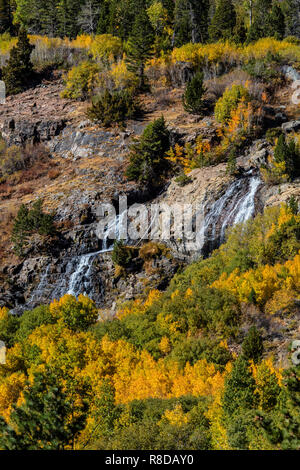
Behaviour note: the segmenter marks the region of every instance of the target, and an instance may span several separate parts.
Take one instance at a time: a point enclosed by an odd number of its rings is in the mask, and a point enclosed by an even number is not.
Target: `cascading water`
[[[224,242],[227,228],[236,224],[244,222],[251,218],[255,212],[255,197],[261,183],[260,178],[253,173],[252,169],[242,177],[234,181],[227,189],[221,198],[216,201],[210,208],[205,209],[206,214],[204,218],[204,222],[201,231],[203,243],[202,250],[203,254],[207,254]]]
[[[113,238],[120,239],[122,223],[127,216],[127,210],[106,226],[102,240],[102,250],[64,259],[63,262],[50,260],[37,286],[32,293],[31,298],[26,307],[30,308],[39,303],[41,298],[46,302],[60,298],[67,293],[76,296],[82,293],[89,295],[92,299],[96,297],[101,298],[102,287],[101,282],[95,274],[95,261],[99,255],[113,250]],[[260,178],[251,170],[232,182],[221,197],[211,205],[207,201],[203,208],[204,220],[201,229],[201,245],[198,250],[205,256],[220,245],[225,239],[227,227],[246,221],[255,214],[255,197],[260,185]]]
[[[30,300],[27,304],[27,307],[30,308],[35,304],[37,299],[43,298],[49,301],[60,298],[65,294],[69,294],[78,297],[79,294],[85,294],[90,295],[93,299],[93,271],[94,263],[98,255],[112,251],[113,247],[113,238],[120,239],[120,228],[123,218],[127,214],[120,214],[107,226],[103,236],[102,245],[102,249],[99,251],[85,254],[66,259],[62,272],[57,275],[50,273],[50,263],[41,277],[38,285],[32,293]],[[54,282],[52,278],[56,278]]]

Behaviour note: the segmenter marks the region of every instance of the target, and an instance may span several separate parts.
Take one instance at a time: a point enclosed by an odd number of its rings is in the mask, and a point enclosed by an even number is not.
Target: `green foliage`
[[[145,89],[145,65],[148,59],[149,59],[153,56],[152,48],[154,40],[154,32],[147,13],[142,9],[136,17],[128,43],[127,50],[127,56],[126,60],[129,70],[139,77],[139,89]]]
[[[250,370],[249,363],[244,357],[240,356],[235,363],[232,371],[226,381],[223,399],[223,406],[225,415],[229,421],[232,416],[240,414],[241,410],[245,411],[254,407],[255,403],[255,382]]]
[[[86,61],[75,67],[68,73],[66,80],[66,85],[64,90],[61,95],[64,98],[79,100],[84,100],[91,96],[94,90],[98,83],[99,73],[100,70],[98,65],[89,61]]]
[[[179,47],[188,42],[196,43],[200,42],[203,43],[207,40],[208,34],[208,24],[209,2],[202,0],[175,0],[174,21],[175,46]]]
[[[183,103],[185,111],[194,114],[201,114],[203,110],[203,96],[206,90],[203,84],[203,72],[198,71],[187,85],[183,97]]]
[[[254,13],[254,20],[249,30],[248,35],[248,42],[256,41],[261,38],[268,37],[274,37],[279,40],[283,39],[285,32],[286,27],[285,20],[285,16],[282,9],[281,5],[276,1],[272,2],[272,0],[256,0],[255,4]]]
[[[232,112],[235,110],[242,99],[246,102],[250,102],[250,98],[249,91],[242,85],[238,85],[234,84],[231,88],[228,87],[225,91],[223,95],[217,102],[215,108],[215,116],[218,121],[223,123],[228,122],[231,117]]]
[[[234,147],[230,152],[228,157],[226,170],[229,175],[235,175],[237,171],[237,163],[236,150]]]
[[[10,0],[0,0],[0,34],[2,34],[8,31],[11,31],[12,27],[12,18],[11,11]]]
[[[112,259],[115,265],[117,265],[126,268],[129,264],[131,262],[133,255],[132,249],[131,249],[125,245],[123,241],[116,240],[114,244],[112,255]]]
[[[77,300],[73,295],[67,295],[62,298],[60,302],[51,304],[51,312],[54,318],[60,319],[61,318],[67,327],[74,331],[84,331],[88,330],[91,326],[97,322],[98,318],[98,311],[96,307],[94,302],[84,295],[80,295]]]
[[[115,91],[111,93],[107,89],[103,94],[94,98],[92,104],[87,113],[90,119],[101,122],[105,126],[109,126],[115,123],[120,124],[124,124],[125,121],[134,117],[139,110],[139,107],[135,95],[130,91]]]
[[[104,449],[135,450],[176,450],[180,449],[203,450],[211,450],[211,438],[209,428],[209,422],[205,415],[207,408],[207,403],[204,399],[186,396],[178,398],[174,398],[166,400],[159,399],[137,400],[133,401],[123,411],[129,423],[126,427],[119,427],[115,426],[114,431],[107,437],[98,439],[90,448],[100,450]],[[165,412],[177,410],[178,406],[184,416],[187,418],[188,422],[177,425],[169,422],[165,416]]]
[[[299,367],[292,367],[284,372],[284,377],[283,388],[279,397],[277,406],[274,412],[272,422],[265,421],[265,426],[267,430],[268,437],[272,444],[279,444],[283,450],[298,450],[300,445],[300,368]]]
[[[236,24],[236,13],[235,9],[231,0],[218,0],[216,8],[215,13],[209,26],[209,37],[212,42],[217,41],[221,39],[229,39],[233,37]]]
[[[105,437],[110,436],[113,432],[115,423],[120,416],[120,408],[116,406],[115,401],[115,390],[113,386],[109,381],[110,380],[105,379],[102,384],[100,390],[101,396],[96,402],[96,414],[95,412],[97,427],[97,432]]]
[[[270,13],[270,36],[272,36],[279,40],[283,40],[285,33],[285,17],[281,7],[279,3],[275,2],[272,6],[272,9]]]
[[[206,359],[208,363],[213,363],[220,366],[221,371],[232,358],[231,353],[224,347],[219,345],[217,341],[201,338],[189,338],[182,341],[178,342],[174,347],[170,355],[170,357],[178,362],[183,369],[187,363],[194,364],[201,359]]]
[[[175,180],[177,184],[181,187],[183,187],[189,184],[193,181],[192,178],[188,177],[187,175],[183,173],[184,174],[180,174]]]
[[[278,54],[272,53],[269,50],[265,57],[257,59],[253,58],[248,61],[242,68],[253,78],[255,78],[267,83],[271,80],[278,79],[280,76],[280,72],[278,66],[280,62],[280,58]]]
[[[144,131],[139,141],[132,145],[129,157],[130,159],[130,163],[127,169],[126,174],[129,179],[139,182],[142,185],[153,187],[160,183],[162,177],[166,174],[169,169],[169,163],[165,156],[170,147],[170,135],[163,117],[161,117],[148,125]]]
[[[48,306],[39,306],[30,311],[25,311],[22,315],[18,320],[18,330],[17,330],[14,338],[14,342],[21,342],[25,340],[35,329],[43,325],[54,323],[53,317],[50,313]]]
[[[30,86],[34,75],[32,62],[31,61],[31,54],[34,48],[30,43],[25,29],[20,28],[17,45],[12,48],[9,60],[7,64],[3,69],[3,77],[6,87],[6,94],[13,95],[23,91]]]
[[[274,159],[276,163],[284,163],[286,172],[290,177],[297,177],[300,173],[300,154],[299,150],[296,145],[295,141],[293,139],[287,142],[285,135],[281,134],[277,142],[274,152]]]
[[[294,215],[297,215],[299,211],[299,205],[294,195],[293,195],[289,198],[288,202],[288,206],[291,211]]]
[[[15,341],[15,337],[19,327],[19,322],[20,322],[19,318],[9,313],[3,317],[5,318],[0,319],[0,340],[4,342],[6,347],[9,348],[13,346]]]
[[[263,341],[261,336],[256,327],[252,326],[243,342],[242,346],[242,350],[243,356],[247,361],[253,360],[255,364],[261,360],[263,351]]]
[[[15,245],[14,249],[18,255],[23,256],[23,251],[28,242],[28,239],[32,234],[37,233],[42,236],[53,235],[55,231],[54,222],[53,224],[54,215],[44,213],[42,209],[43,201],[39,199],[33,203],[31,210],[23,204],[22,204],[15,219],[12,232],[12,240]]]
[[[3,418],[0,418],[0,447],[5,450],[61,450],[74,448],[74,443],[77,435],[84,428],[86,419],[87,407],[85,401],[80,405],[70,402],[57,381],[57,376],[48,370],[43,374],[36,374],[34,383],[28,386],[24,393],[25,402],[19,407],[15,406],[8,425]]]

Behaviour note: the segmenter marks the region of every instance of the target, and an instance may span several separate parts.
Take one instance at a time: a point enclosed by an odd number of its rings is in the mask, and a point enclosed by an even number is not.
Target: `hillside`
[[[232,0],[201,1],[181,0],[52,2],[53,12],[43,1],[0,2],[0,66],[7,93],[6,102],[0,105],[0,339],[7,351],[0,365],[0,449],[13,450],[135,450],[300,450],[299,376],[300,302],[300,112],[298,94],[300,79],[300,6],[298,0],[256,0],[251,7]]]

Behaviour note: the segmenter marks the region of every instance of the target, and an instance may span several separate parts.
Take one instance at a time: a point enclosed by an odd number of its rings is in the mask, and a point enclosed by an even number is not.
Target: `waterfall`
[[[93,298],[94,285],[93,280],[93,269],[94,263],[98,255],[112,251],[113,247],[113,235],[115,232],[115,238],[120,239],[120,228],[125,216],[127,216],[127,212],[119,215],[106,227],[102,242],[102,250],[77,256],[66,258],[62,264],[60,273],[50,273],[51,264],[48,264],[37,286],[33,291],[30,299],[27,303],[26,308],[32,308],[41,299],[48,301],[61,298],[63,295],[68,294],[78,297],[79,293],[89,295]]]
[[[253,170],[249,170],[244,177],[237,179],[231,183],[223,195],[209,208],[205,208],[207,211],[201,231],[203,243],[202,250],[207,253],[216,248],[225,241],[226,231],[228,227],[244,222],[251,218],[255,213],[255,197],[261,182],[259,177],[253,174]]]
[[[101,251],[80,256],[78,260],[76,269],[71,276],[69,282],[67,294],[74,295],[72,296],[78,297],[79,294],[88,294],[92,289],[91,277],[91,273],[93,265],[93,262],[98,255],[103,252],[102,249]]]
[[[98,255],[112,251],[114,238],[120,239],[122,223],[127,216],[127,210],[119,215],[106,226],[102,240],[102,247],[100,251],[86,253],[52,263],[48,262],[47,266],[31,296],[25,308],[32,308],[42,301],[46,303],[60,298],[67,293],[76,297],[84,293],[95,299],[95,297],[101,298],[102,287],[93,274],[95,261]],[[255,214],[255,197],[261,182],[254,170],[250,170],[242,176],[234,180],[227,188],[222,196],[212,204],[208,201],[204,205],[203,210],[205,215],[200,232],[202,237],[199,252],[206,256],[214,249],[218,247],[225,239],[227,227],[246,221]]]

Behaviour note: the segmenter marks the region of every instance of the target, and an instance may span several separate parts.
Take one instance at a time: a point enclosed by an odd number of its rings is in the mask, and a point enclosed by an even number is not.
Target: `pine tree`
[[[175,4],[174,21],[174,35],[173,46],[180,47],[184,44],[192,41],[190,23],[190,16],[188,0],[176,0]]]
[[[28,217],[29,211],[26,205],[22,204],[15,219],[12,231],[12,240],[15,246],[14,248],[16,252],[19,256],[23,255],[24,246],[26,245],[31,230],[28,224]]]
[[[292,140],[288,143],[284,134],[281,134],[278,139],[274,152],[274,159],[276,163],[285,163],[286,172],[290,177],[294,177],[298,176],[298,168],[300,168],[299,163],[299,152],[296,145],[294,140]]]
[[[271,24],[271,16],[272,0],[256,0],[254,10],[253,18],[253,22],[249,30],[248,35],[248,39],[247,37],[248,42],[256,41],[261,38],[270,36],[272,27]]]
[[[300,366],[295,366],[285,371],[284,376],[282,390],[279,397],[277,406],[273,414],[271,419],[268,417],[264,420],[263,425],[266,431],[269,441],[275,446],[280,446],[281,449],[286,450],[300,450]]]
[[[32,62],[31,61],[31,54],[34,48],[30,43],[25,29],[21,28],[18,35],[18,41],[16,46],[12,48],[8,64],[3,69],[3,79],[5,83],[7,93],[11,95],[19,93],[25,90],[30,85],[34,75]]]
[[[192,42],[195,43],[199,43],[199,42],[203,43],[207,40],[208,34],[208,24],[209,2],[206,0],[189,0],[190,17],[191,33]]]
[[[148,125],[144,131],[138,143],[132,145],[130,156],[130,164],[127,169],[126,175],[131,180],[137,181],[142,185],[148,186],[150,189],[158,185],[163,177],[169,169],[169,163],[165,156],[170,147],[170,134],[166,126],[165,119],[161,117]]]
[[[10,31],[12,27],[12,21],[10,5],[10,0],[0,0],[0,34],[7,32],[5,31]]]
[[[96,417],[98,422],[99,420],[99,425],[102,435],[107,436],[113,432],[115,423],[119,416],[119,412],[117,407],[115,403],[115,390],[113,386],[110,381],[106,379],[102,384],[100,390],[101,395],[100,396],[96,403]]]
[[[227,163],[227,167],[226,170],[229,175],[233,175],[235,174],[237,169],[236,150],[234,149],[232,149],[229,154]]]
[[[288,206],[291,211],[294,215],[297,215],[299,211],[299,205],[294,195],[293,195],[289,198],[288,202]]]
[[[242,345],[242,351],[244,359],[248,361],[253,360],[256,364],[261,360],[263,351],[263,341],[261,336],[256,327],[252,326],[249,331]]]
[[[285,20],[286,24],[286,36],[294,36],[300,38],[300,0],[286,0]]]
[[[223,407],[225,415],[229,420],[234,414],[238,413],[242,410],[249,410],[255,406],[255,397],[254,392],[256,387],[254,379],[250,370],[249,363],[243,356],[239,356],[235,363],[232,371],[226,381],[223,399]]]
[[[134,23],[131,35],[128,42],[128,52],[126,60],[129,70],[135,73],[139,78],[139,88],[142,89],[145,87],[145,65],[148,59],[152,57],[153,53],[152,48],[154,40],[154,32],[147,14],[145,10],[142,9],[140,13],[138,14]]]
[[[175,38],[174,45],[178,47],[188,42],[197,43],[201,42],[203,43],[207,40],[208,34],[208,21],[209,3],[205,0],[176,0],[174,13],[175,17],[174,22],[174,30]]]
[[[55,231],[53,220],[53,214],[43,213],[42,206],[43,202],[40,198],[34,202],[31,209],[22,204],[15,219],[12,232],[12,240],[14,244],[14,249],[19,256],[23,256],[23,251],[27,244],[29,236],[35,233],[42,235],[52,235]]]
[[[24,403],[18,407],[14,406],[8,425],[2,417],[0,420],[0,447],[5,450],[55,450],[74,449],[75,440],[80,431],[84,428],[87,416],[87,403],[82,399],[82,404],[78,405],[69,400],[58,383],[57,376],[52,372],[47,369],[45,373],[36,375],[33,385],[28,385],[24,392]]]
[[[187,85],[185,92],[183,96],[183,101],[184,109],[189,113],[196,114],[200,114],[203,110],[203,96],[206,90],[203,84],[203,72],[199,71],[194,76],[191,80]]]
[[[217,41],[221,39],[229,39],[233,38],[234,34],[234,30],[236,26],[236,12],[231,0],[218,0],[216,10],[209,27],[209,37],[212,42]]]
[[[270,36],[274,36],[276,39],[281,40],[284,38],[285,32],[285,17],[283,12],[282,9],[278,3],[274,3],[270,14]]]

